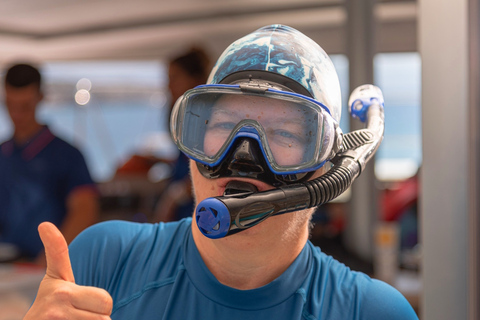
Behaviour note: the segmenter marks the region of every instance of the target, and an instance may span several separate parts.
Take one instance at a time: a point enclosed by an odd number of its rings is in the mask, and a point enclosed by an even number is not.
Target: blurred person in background
[[[0,242],[15,246],[17,259],[45,265],[45,258],[41,241],[36,227],[43,221],[49,221],[58,226],[69,242],[84,229],[98,221],[98,193],[83,157],[79,150],[54,135],[47,126],[38,122],[36,118],[37,105],[43,100],[41,75],[37,68],[28,64],[15,64],[6,70],[4,81],[4,103],[14,128],[13,136],[0,145]]]
[[[194,202],[191,187],[191,181],[189,173],[189,164],[188,157],[181,153],[174,164],[172,177],[170,182],[161,196],[156,206],[154,217],[154,221],[174,221],[191,216],[194,208]],[[171,102],[170,111],[178,98],[188,90],[202,84],[206,83],[210,69],[210,61],[207,53],[202,48],[194,47],[188,51],[170,60],[168,66],[168,86]],[[168,118],[170,120],[170,113]]]

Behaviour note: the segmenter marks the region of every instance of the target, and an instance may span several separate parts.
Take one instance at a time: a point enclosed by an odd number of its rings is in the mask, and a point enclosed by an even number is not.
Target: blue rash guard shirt
[[[69,194],[75,189],[81,187],[95,188],[82,154],[74,147],[52,134],[48,127],[44,126],[29,142],[21,146],[17,145],[12,138],[0,145],[0,242],[7,242],[16,245],[20,250],[23,257],[34,258],[43,249],[43,245],[38,234],[37,227],[42,221],[50,221],[59,227],[67,213],[66,201]]]
[[[90,227],[76,238],[70,246],[70,255],[77,284],[94,286],[106,289],[112,297],[114,303],[111,318],[115,320],[148,319],[226,319],[233,320],[260,319],[291,320],[295,319],[356,320],[403,320],[418,319],[408,302],[397,290],[383,282],[372,279],[362,273],[352,271],[308,242],[297,258],[283,274],[269,284],[253,290],[237,290],[221,284],[206,267],[194,243],[191,231],[191,217],[177,222],[154,224],[143,224],[121,221],[108,221]]]

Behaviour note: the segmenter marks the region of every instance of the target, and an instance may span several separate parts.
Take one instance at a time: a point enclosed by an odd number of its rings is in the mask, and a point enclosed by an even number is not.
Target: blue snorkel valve
[[[266,191],[258,192],[255,187],[250,184],[236,181],[232,182],[232,186],[225,191],[233,189],[222,196],[202,200],[196,207],[195,218],[200,231],[206,236],[213,239],[221,238],[241,231],[256,225],[271,216],[318,206],[333,200],[345,191],[362,172],[366,164],[376,152],[383,138],[384,128],[384,102],[382,92],[378,87],[371,85],[363,85],[354,90],[349,100],[349,107],[351,115],[366,123],[366,128],[343,135],[343,144],[339,151],[331,161],[333,165],[329,171],[316,179],[289,185]]]
[[[358,87],[351,93],[348,103],[348,109],[352,117],[357,118],[362,122],[365,122],[367,117],[367,112],[371,104],[380,104],[383,108],[384,104],[384,100],[383,95],[380,89],[375,86],[370,84],[366,84]]]

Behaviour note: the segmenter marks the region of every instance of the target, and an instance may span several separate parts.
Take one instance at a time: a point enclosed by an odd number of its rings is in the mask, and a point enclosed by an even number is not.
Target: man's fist
[[[44,245],[47,264],[46,274],[41,283],[35,300],[32,306],[24,318],[24,320],[55,319],[110,319],[113,304],[111,296],[103,289],[76,285],[68,253],[68,246],[62,234],[52,223],[45,222],[39,225],[38,230],[42,241]]]

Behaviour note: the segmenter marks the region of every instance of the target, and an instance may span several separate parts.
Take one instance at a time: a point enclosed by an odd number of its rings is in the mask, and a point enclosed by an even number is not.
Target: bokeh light
[[[81,89],[77,91],[75,95],[75,102],[79,105],[83,106],[87,104],[90,100],[90,93],[88,90],[84,89]]]

